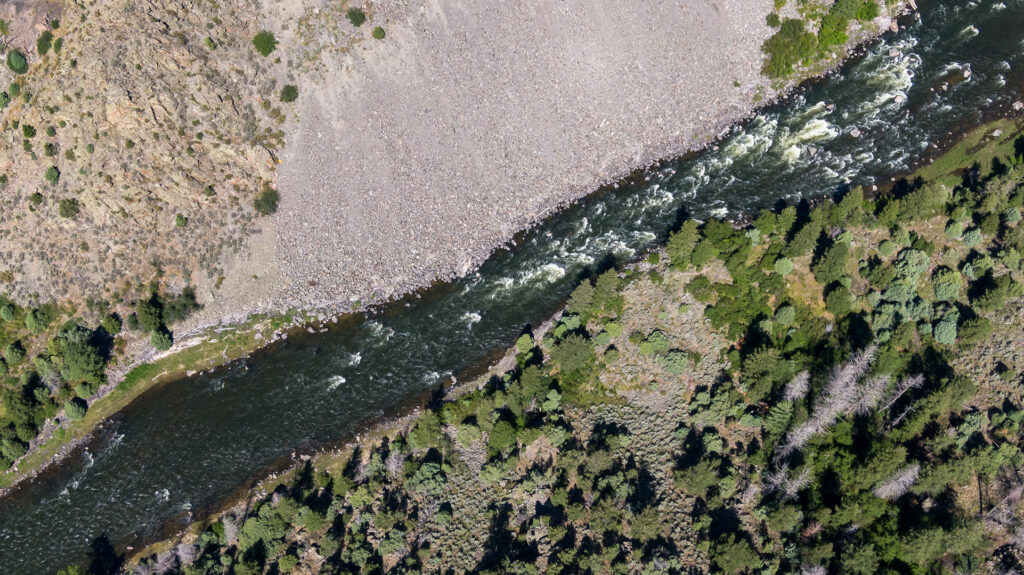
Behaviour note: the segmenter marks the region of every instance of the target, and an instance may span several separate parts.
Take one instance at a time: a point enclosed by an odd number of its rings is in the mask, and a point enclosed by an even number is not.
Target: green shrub
[[[366,20],[366,15],[364,11],[360,8],[356,7],[352,7],[347,10],[347,16],[352,25],[356,27],[360,27]]]
[[[775,315],[775,321],[784,326],[790,326],[795,320],[796,310],[792,305],[784,304],[777,308]]]
[[[122,321],[116,316],[112,315],[108,315],[101,320],[101,327],[111,336],[119,334],[122,328]]]
[[[910,248],[901,251],[897,256],[893,263],[893,267],[898,277],[906,281],[911,282],[915,281],[919,275],[929,268],[930,258],[922,251]]]
[[[691,220],[687,220],[678,231],[671,234],[666,244],[666,251],[670,259],[673,266],[681,270],[686,270],[691,263],[691,257],[699,239],[700,241],[700,234],[697,221]]]
[[[786,247],[785,252],[788,257],[794,258],[806,255],[817,245],[818,239],[822,231],[822,226],[820,222],[815,221],[811,221],[803,225]]]
[[[258,53],[265,57],[272,53],[277,48],[277,41],[274,35],[270,31],[262,30],[255,35],[253,39],[254,46]]]
[[[1020,208],[1016,207],[1011,207],[1003,212],[1003,219],[1009,224],[1014,224],[1018,223],[1021,219],[1021,213]]]
[[[29,311],[25,317],[25,326],[33,333],[39,333],[46,329],[52,320],[47,312],[43,309],[38,308]]]
[[[16,308],[13,303],[6,303],[0,307],[0,318],[5,322],[11,322],[15,320]]]
[[[688,364],[688,357],[685,352],[678,350],[671,350],[666,354],[658,357],[659,364],[667,371],[672,374],[679,375],[685,371]]]
[[[766,23],[769,27],[774,28],[779,28],[781,25],[781,20],[778,14],[774,12],[767,14]]]
[[[950,221],[947,225],[945,229],[945,234],[946,238],[951,239],[958,239],[962,237],[963,233],[963,226],[961,222],[955,221]]]
[[[37,40],[37,51],[39,56],[44,56],[49,52],[52,46],[53,36],[51,32],[48,30],[41,33]]]
[[[76,325],[68,329],[63,329],[56,339],[56,346],[61,358],[60,367],[61,376],[67,381],[72,382],[82,381],[96,383],[101,382],[105,364],[98,348],[91,343],[91,331],[85,328]]]
[[[12,366],[17,365],[23,361],[27,352],[20,341],[15,341],[8,344],[3,351],[3,355],[7,365]]]
[[[60,172],[56,166],[51,166],[46,170],[44,175],[46,180],[52,184],[56,184],[59,180],[60,176]]]
[[[159,351],[166,351],[172,346],[173,342],[172,334],[165,328],[161,329],[156,329],[151,332],[150,340],[153,347]]]
[[[880,13],[879,4],[874,0],[867,0],[861,5],[856,14],[857,20],[864,21],[868,21],[878,17]]]
[[[849,261],[850,243],[842,239],[838,239],[835,243],[825,251],[823,255],[812,264],[811,269],[817,281],[823,285],[828,285],[839,280],[845,273]]]
[[[963,322],[959,329],[959,340],[962,345],[972,345],[982,341],[988,337],[993,332],[993,327],[989,319],[984,317],[978,317],[972,318]]]
[[[983,239],[981,231],[977,228],[973,228],[964,233],[963,240],[964,244],[968,247],[974,247],[980,244]]]
[[[936,300],[941,301],[952,302],[956,301],[959,297],[963,282],[962,277],[957,271],[944,267],[935,271],[932,277],[933,288]]]
[[[28,70],[28,63],[23,53],[16,49],[12,49],[7,54],[6,62],[9,69],[16,74],[25,74]]]
[[[381,26],[377,26],[372,29],[371,35],[374,39],[383,40],[386,36],[386,32]]]
[[[58,210],[60,217],[67,218],[73,218],[78,215],[80,210],[79,203],[76,198],[65,198],[60,201]]]
[[[888,240],[884,240],[879,244],[878,250],[879,256],[886,258],[891,257],[895,253],[896,247],[893,241]]]
[[[791,273],[794,269],[794,264],[792,260],[786,257],[781,257],[775,261],[774,265],[774,269],[779,275],[785,276]]]
[[[852,310],[852,306],[854,301],[854,297],[846,287],[841,286],[830,291],[825,298],[826,308],[834,317],[838,318],[847,314]]]
[[[258,213],[264,216],[267,216],[276,212],[278,206],[279,198],[278,192],[274,189],[268,187],[267,186],[254,203],[254,207]]]
[[[696,244],[690,258],[691,262],[694,266],[699,268],[718,255],[718,251],[712,243],[705,239]]]
[[[37,135],[37,131],[35,127],[24,122],[21,126],[22,133],[25,138],[33,138]]]
[[[210,50],[214,50],[217,46],[215,42],[211,37],[207,37],[204,41],[205,46]]]
[[[959,314],[954,311],[948,313],[933,326],[933,336],[936,341],[948,345],[952,345],[955,341],[957,337],[957,325]]]
[[[84,399],[76,397],[65,403],[64,410],[65,408],[65,413],[70,420],[78,420],[85,416],[88,406]]]
[[[280,96],[280,100],[285,103],[290,103],[295,101],[298,97],[298,90],[296,86],[290,84],[284,86],[281,91]]]
[[[762,70],[768,76],[774,78],[786,77],[793,72],[794,66],[816,55],[818,40],[815,35],[807,31],[802,20],[787,18],[781,22],[779,29],[769,38],[765,42],[761,49],[769,57]]]
[[[188,222],[188,218],[181,214],[176,214],[175,219],[175,223],[176,227],[182,228],[186,226]]]

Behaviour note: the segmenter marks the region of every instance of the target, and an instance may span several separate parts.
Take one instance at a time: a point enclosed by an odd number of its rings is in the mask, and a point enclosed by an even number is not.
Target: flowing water
[[[683,211],[697,217],[736,215],[783,200],[822,196],[848,185],[885,184],[893,174],[905,173],[949,134],[980,123],[985,112],[1007,109],[1024,91],[1024,0],[922,2],[921,20],[909,19],[907,28],[885,38],[834,76],[810,86],[729,133],[712,149],[650,169],[563,212],[519,238],[515,247],[495,253],[476,274],[390,306],[371,316],[350,316],[327,333],[293,339],[242,364],[167,384],[146,394],[104,429],[88,449],[0,502],[0,574],[43,574],[71,562],[85,561],[93,539],[105,534],[119,551],[151,541],[169,527],[181,526],[249,488],[251,481],[300,453],[352,436],[371,420],[438,386],[452,373],[479,365],[513,342],[524,326],[556,312],[581,275],[601,265],[626,260],[661,241]]]

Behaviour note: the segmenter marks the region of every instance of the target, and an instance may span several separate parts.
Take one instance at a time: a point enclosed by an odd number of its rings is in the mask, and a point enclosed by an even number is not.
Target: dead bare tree
[[[805,370],[797,374],[787,385],[784,390],[784,399],[788,401],[795,401],[801,399],[806,396],[810,388],[810,372]]]
[[[898,471],[893,477],[877,486],[874,491],[875,496],[884,499],[892,501],[907,493],[917,480],[920,470],[920,464],[913,464]]]

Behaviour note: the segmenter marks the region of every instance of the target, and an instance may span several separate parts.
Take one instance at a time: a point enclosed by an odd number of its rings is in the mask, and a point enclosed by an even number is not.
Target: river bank
[[[183,325],[180,339],[172,349],[155,357],[144,343],[126,368],[119,368],[108,374],[108,382],[92,400],[87,416],[60,429],[50,425],[16,466],[0,476],[0,499],[20,482],[33,477],[85,445],[95,430],[145,392],[157,385],[241,359],[261,350],[291,333],[324,331],[328,325],[337,323],[340,315],[366,312],[411,293],[414,298],[428,289],[424,285],[463,275],[476,268],[500,246],[514,241],[512,233],[521,238],[541,222],[602,187],[617,186],[616,182],[629,173],[637,174],[652,163],[713,145],[727,135],[727,129],[788,94],[804,83],[815,80],[835,69],[860,46],[889,29],[893,21],[887,13],[865,27],[854,29],[848,44],[836,53],[835,59],[819,62],[800,71],[797,78],[767,89],[767,80],[760,76],[759,65],[751,67],[753,92],[745,88],[741,100],[749,100],[750,111],[734,100],[723,118],[700,135],[657,146],[610,171],[603,169],[597,180],[585,186],[572,186],[535,214],[502,231],[508,237],[477,250],[459,272],[431,273],[417,279],[399,277],[387,290],[371,289],[362,295],[332,301],[292,300],[248,309],[243,301],[230,297],[209,302],[202,311]],[[285,228],[302,230],[309,213],[285,221]],[[278,311],[285,305],[302,303],[302,313]],[[225,331],[232,332],[233,343],[218,351]],[[890,8],[890,14],[895,15],[911,4],[901,3]],[[450,246],[465,252],[466,244],[461,241]],[[319,205],[318,201],[302,200],[304,207]],[[265,279],[250,275],[243,279],[261,282]],[[287,262],[296,262],[295,254],[283,256]],[[303,164],[302,169],[316,172],[316,168]],[[223,293],[232,293],[229,281]],[[261,234],[264,240],[255,239],[257,246],[269,236]],[[244,270],[255,264],[247,259]],[[337,286],[326,291],[337,295]],[[261,263],[272,269],[278,264]],[[294,293],[290,286],[281,293]],[[243,299],[251,298],[252,292],[247,291]],[[121,384],[127,376],[130,383]]]

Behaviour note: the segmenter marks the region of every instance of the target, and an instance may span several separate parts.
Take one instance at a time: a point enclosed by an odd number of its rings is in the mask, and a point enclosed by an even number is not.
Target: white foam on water
[[[585,216],[575,223],[573,237],[577,237],[586,234],[590,229],[590,225],[588,220]]]
[[[154,495],[159,499],[165,502],[168,502],[170,493],[167,488],[154,492]]]
[[[358,366],[361,362],[362,358],[361,353],[357,352],[355,353],[349,354],[348,362],[347,365],[351,367],[352,366]]]
[[[343,376],[339,375],[332,375],[328,380],[327,391],[333,391],[346,382],[346,380]]]
[[[974,37],[979,34],[979,30],[973,25],[969,25],[959,32],[958,37],[966,39]]]
[[[386,342],[394,335],[394,330],[390,328],[387,328],[377,321],[371,320],[366,325],[371,333],[371,337],[375,339],[381,339]]]
[[[657,239],[657,235],[651,232],[647,231],[643,231],[641,232],[635,232],[634,236],[637,241],[643,244],[646,244],[652,242]]]
[[[1006,9],[1006,5],[1002,2],[998,2],[994,4],[991,6],[992,11],[1001,11]]]
[[[675,199],[673,194],[666,190],[660,190],[657,185],[652,191],[653,193],[649,195],[644,199],[643,204],[646,207],[660,207],[671,204]]]
[[[474,312],[466,312],[461,318],[464,323],[471,327],[473,325],[477,323],[481,320],[481,314]]]
[[[710,210],[709,212],[712,217],[717,218],[723,218],[727,216],[729,212],[728,207],[722,206]]]
[[[125,436],[123,433],[115,433],[111,441],[108,446],[108,450],[118,448],[116,447],[120,446]]]
[[[789,165],[794,165],[799,159],[801,155],[801,148],[795,144],[784,149],[781,154],[781,158]]]
[[[542,281],[548,283],[552,283],[564,277],[565,273],[564,268],[554,263],[548,263],[527,273],[526,277],[527,281]]]
[[[494,279],[495,289],[497,291],[506,291],[512,288],[514,284],[514,279],[507,277],[503,277]]]

